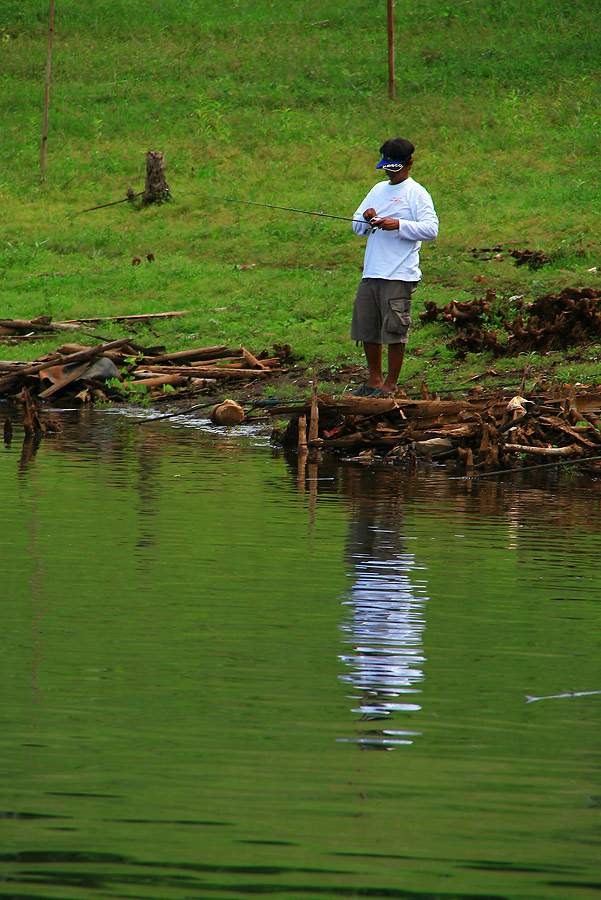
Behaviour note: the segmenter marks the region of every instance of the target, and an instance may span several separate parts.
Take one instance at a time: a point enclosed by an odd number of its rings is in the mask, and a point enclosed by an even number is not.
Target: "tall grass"
[[[397,101],[387,99],[385,0],[295,0],[232,0],[226,7],[207,0],[172,0],[142,4],[129,0],[57,0],[46,182],[40,183],[39,161],[48,11],[36,0],[5,0],[0,11],[0,99],[5,167],[0,174],[0,279],[6,315],[107,313],[188,306],[195,316],[175,323],[169,338],[185,344],[189,337],[292,341],[303,355],[328,360],[360,358],[348,339],[348,317],[362,258],[362,245],[345,224],[220,203],[216,194],[349,216],[376,179],[377,146],[390,135],[405,134],[418,146],[413,176],[430,189],[441,219],[440,239],[423,250],[424,284],[416,296],[446,299],[482,288],[472,278],[485,274],[487,287],[524,293],[597,281],[587,270],[601,262],[598,234],[601,35],[596,2],[558,0],[519,2],[425,0],[418,6],[396,2]],[[74,216],[78,210],[124,196],[127,188],[142,189],[147,148],[165,150],[174,203],[137,212],[125,205]],[[537,273],[515,270],[509,259],[484,266],[464,251],[497,243],[551,250],[564,247],[563,263]],[[157,263],[132,270],[131,258],[152,250]]]

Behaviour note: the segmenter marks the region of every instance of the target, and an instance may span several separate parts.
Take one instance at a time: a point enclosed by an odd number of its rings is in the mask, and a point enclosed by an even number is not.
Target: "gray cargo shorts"
[[[359,285],[355,299],[351,327],[351,339],[356,341],[379,344],[407,343],[411,320],[411,294],[417,289],[418,283],[374,278],[363,278]]]

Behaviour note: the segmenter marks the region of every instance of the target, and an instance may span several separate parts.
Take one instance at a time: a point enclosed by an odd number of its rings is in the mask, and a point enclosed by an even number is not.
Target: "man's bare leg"
[[[369,374],[367,385],[374,388],[382,388],[383,383],[382,366],[382,345],[373,343],[363,342],[364,350],[367,362]]]
[[[397,389],[397,384],[404,358],[405,347],[405,343],[388,344],[388,371],[386,379],[382,385],[382,390],[395,393]]]

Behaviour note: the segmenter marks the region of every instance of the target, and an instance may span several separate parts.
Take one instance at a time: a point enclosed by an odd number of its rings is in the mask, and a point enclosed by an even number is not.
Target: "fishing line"
[[[357,222],[361,224],[361,219],[357,219],[330,214],[323,212],[311,211],[294,208],[263,203],[226,197],[221,197],[214,195],[208,195],[210,199],[214,199],[223,202],[228,202],[232,203],[250,205],[264,208],[280,210],[309,215],[324,218],[328,218],[350,222]]]
[[[449,476],[450,480],[454,480],[469,481],[489,477],[499,477],[505,475],[513,475],[532,470],[567,465],[579,466],[584,463],[588,462],[601,460],[601,456],[597,455],[583,458],[557,459],[551,462],[520,467],[520,468],[499,470],[495,472],[475,473],[469,476]]]

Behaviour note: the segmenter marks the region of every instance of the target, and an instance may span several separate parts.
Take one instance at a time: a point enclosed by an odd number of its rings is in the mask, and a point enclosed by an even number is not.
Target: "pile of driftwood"
[[[144,347],[131,337],[105,342],[90,347],[64,342],[53,352],[30,362],[0,361],[0,398],[16,396],[25,388],[31,397],[46,400],[58,394],[74,398],[81,403],[136,400],[143,396],[154,401],[174,398],[174,390],[180,396],[190,396],[200,393],[207,393],[224,383],[258,381],[281,373],[290,348],[288,344],[276,350],[279,355],[270,355],[264,350],[257,356],[243,347],[231,348],[224,344],[169,353],[163,346]],[[46,323],[43,328],[57,330],[57,324]],[[32,326],[32,321],[18,327]]]
[[[512,469],[544,463],[572,461],[580,466],[584,463],[600,473],[601,447],[601,389],[557,388],[542,392],[524,392],[524,396],[477,390],[464,399],[442,399],[423,388],[423,399],[416,400],[407,398],[378,399],[347,397],[337,400],[318,394],[315,385],[312,402],[301,406],[281,406],[272,408],[272,414],[291,416],[288,426],[274,429],[273,439],[284,446],[298,447],[299,452],[329,451],[348,461],[367,463],[402,463],[412,467],[418,460],[452,463],[462,474]]]
[[[484,297],[462,302],[453,301],[441,308],[431,301],[426,301],[424,312],[419,315],[422,322],[441,321],[457,330],[459,334],[446,345],[463,357],[468,352],[492,351],[495,356],[515,356],[522,352],[558,350],[601,340],[601,290],[566,288],[557,295],[547,294],[526,305],[520,297],[512,298],[512,322],[503,312],[492,289]],[[501,339],[495,326],[499,320],[505,336]]]

